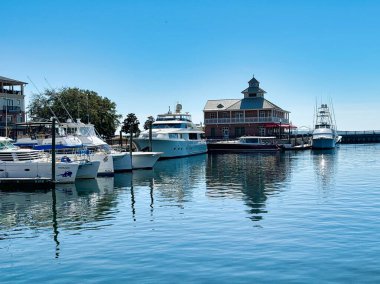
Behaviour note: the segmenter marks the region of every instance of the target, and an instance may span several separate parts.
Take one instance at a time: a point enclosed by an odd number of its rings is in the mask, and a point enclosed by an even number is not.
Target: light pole
[[[282,119],[279,120],[280,123],[279,136],[281,140],[281,131],[282,123]]]

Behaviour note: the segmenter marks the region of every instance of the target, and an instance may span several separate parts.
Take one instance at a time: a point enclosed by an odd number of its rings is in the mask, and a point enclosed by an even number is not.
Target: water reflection
[[[337,158],[339,149],[330,149],[326,150],[315,150],[311,151],[313,159],[313,163],[316,180],[318,187],[322,189],[326,192],[327,189],[331,188],[335,181],[335,177],[337,168]]]
[[[183,208],[184,203],[193,200],[194,190],[198,189],[201,184],[204,184],[205,178],[205,171],[207,154],[199,155],[189,157],[159,161],[154,168],[154,177],[153,184],[156,195],[162,201],[167,201],[180,207]],[[134,181],[135,183],[135,176]]]
[[[250,154],[208,154],[208,160],[206,177],[207,195],[214,198],[239,198],[244,200],[249,209],[250,218],[254,221],[258,221],[263,218],[263,214],[267,213],[265,203],[269,195],[277,194],[280,189],[279,184],[289,177],[291,160],[288,155],[265,153],[252,153]]]
[[[59,257],[59,234],[63,229],[76,231],[86,229],[98,229],[102,226],[98,221],[110,218],[112,210],[116,207],[116,200],[117,194],[114,190],[114,182],[113,178],[100,178],[91,180],[83,180],[79,181],[74,184],[66,184],[56,185],[56,188],[52,190],[0,190],[0,239],[10,239],[20,237],[28,237],[31,232],[36,235],[41,231],[52,230],[53,238],[56,248],[56,253],[55,257]]]

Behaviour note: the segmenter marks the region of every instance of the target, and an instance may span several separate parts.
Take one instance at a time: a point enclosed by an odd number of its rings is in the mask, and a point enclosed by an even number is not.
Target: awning
[[[280,128],[278,127],[285,128],[289,128],[296,129],[297,127],[293,125],[285,123],[265,123],[263,126],[266,128]]]

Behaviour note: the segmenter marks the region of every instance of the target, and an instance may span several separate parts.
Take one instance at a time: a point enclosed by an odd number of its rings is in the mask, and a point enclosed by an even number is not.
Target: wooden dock
[[[54,187],[54,183],[51,179],[47,178],[0,178],[0,189],[16,190],[23,189],[41,189],[52,188]]]

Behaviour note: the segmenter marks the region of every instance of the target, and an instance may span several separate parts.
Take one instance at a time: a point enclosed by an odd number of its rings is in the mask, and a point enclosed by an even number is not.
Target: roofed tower
[[[251,80],[248,82],[249,86],[249,87],[241,92],[244,94],[244,98],[249,98],[264,97],[265,91],[259,87],[260,82],[253,76]]]

